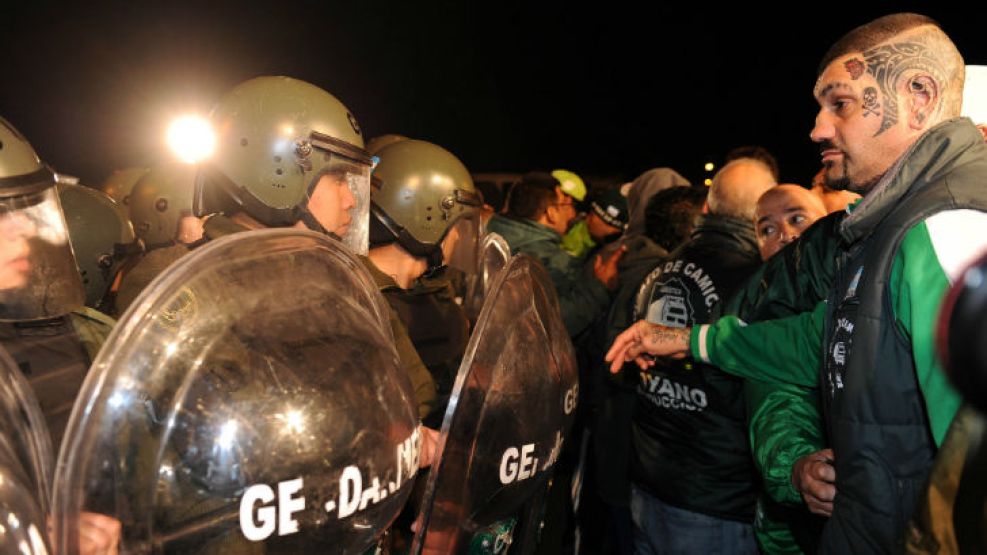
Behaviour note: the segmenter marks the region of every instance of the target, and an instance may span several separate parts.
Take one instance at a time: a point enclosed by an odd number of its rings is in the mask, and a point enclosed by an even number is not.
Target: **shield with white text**
[[[269,229],[235,234],[216,240],[176,262],[137,298],[121,319],[89,372],[70,420],[55,479],[54,544],[65,555],[79,554],[87,515],[103,515],[120,521],[120,553],[359,553],[372,546],[404,505],[416,472],[420,440],[410,384],[393,345],[386,304],[363,265],[340,243],[322,234],[292,229]]]
[[[511,545],[511,531],[531,527],[529,520],[541,517],[536,512],[525,510],[544,490],[573,419],[578,393],[578,376],[572,343],[563,324],[555,291],[546,271],[533,259],[523,254],[512,257],[493,282],[464,356],[442,427],[435,460],[426,487],[413,552],[459,553],[467,551],[476,536],[490,536],[491,545]]]

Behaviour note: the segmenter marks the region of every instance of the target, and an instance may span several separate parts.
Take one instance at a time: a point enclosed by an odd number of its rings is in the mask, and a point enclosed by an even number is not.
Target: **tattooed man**
[[[959,118],[964,78],[963,60],[953,43],[933,20],[914,14],[898,14],[879,18],[850,32],[833,46],[822,61],[813,93],[820,107],[810,138],[819,145],[828,185],[865,195],[837,227],[840,253],[834,261],[836,276],[827,299],[810,312],[788,318],[747,325],[732,316],[687,330],[675,329],[673,339],[654,334],[654,325],[640,321],[616,339],[607,357],[618,368],[625,359],[646,367],[653,363],[642,355],[691,355],[729,372],[752,377],[819,387],[830,448],[806,457],[794,466],[792,481],[812,507],[829,516],[822,535],[820,553],[887,553],[900,551],[904,530],[942,440],[960,402],[933,353],[934,322],[944,292],[960,270],[987,244],[987,144],[969,119]]]

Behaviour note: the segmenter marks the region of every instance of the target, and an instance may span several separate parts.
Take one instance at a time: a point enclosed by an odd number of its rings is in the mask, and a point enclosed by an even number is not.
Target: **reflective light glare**
[[[300,433],[304,431],[305,427],[305,420],[301,411],[297,410],[289,410],[282,414],[275,415],[276,417],[282,420],[285,424],[284,433]]]
[[[707,172],[713,171],[715,167],[715,165],[711,162],[707,162],[704,167]]]
[[[970,288],[976,288],[980,286],[983,282],[983,274],[979,267],[972,268],[965,274],[964,279],[965,285]]]
[[[178,345],[175,341],[167,345],[165,349],[166,355],[167,357],[171,357],[176,353],[178,349]]]
[[[198,116],[184,116],[175,120],[169,127],[167,133],[167,142],[170,149],[183,161],[187,163],[197,163],[211,156],[215,148],[215,135],[207,120]]]
[[[12,513],[8,514],[7,522],[10,527],[15,530],[19,528],[20,524],[19,519]]]
[[[32,548],[31,553],[39,555],[47,555],[48,552],[45,546],[41,533],[33,523],[28,526],[28,534]]]
[[[125,397],[123,393],[118,391],[111,395],[107,401],[110,407],[114,409],[119,409],[123,405],[125,401]]]
[[[235,440],[238,427],[237,422],[233,420],[228,421],[222,426],[220,434],[217,441],[219,446],[224,449],[230,448]]]

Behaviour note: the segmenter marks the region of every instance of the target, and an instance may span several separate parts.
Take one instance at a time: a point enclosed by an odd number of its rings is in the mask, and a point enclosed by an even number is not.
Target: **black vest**
[[[742,380],[708,365],[689,360],[662,362],[641,373],[631,431],[633,448],[630,463],[630,475],[633,482],[667,504],[716,517],[752,523],[755,503],[756,477],[748,441]],[[649,274],[640,287],[634,316],[674,327],[691,326],[708,322],[712,308],[731,294],[760,263],[750,223],[709,217],[689,242],[672,254]]]
[[[904,162],[897,185],[909,189],[879,217],[839,258],[836,281],[829,297],[823,341],[824,352],[821,385],[829,435],[834,452],[837,488],[834,511],[823,533],[820,552],[843,553],[896,553],[902,551],[905,529],[931,469],[936,450],[916,372],[910,340],[904,336],[896,324],[888,283],[895,254],[908,230],[935,213],[955,209],[970,208],[987,211],[987,149],[975,129],[958,129],[962,122],[953,122],[929,133]],[[916,322],[916,326],[933,326],[935,322]]]

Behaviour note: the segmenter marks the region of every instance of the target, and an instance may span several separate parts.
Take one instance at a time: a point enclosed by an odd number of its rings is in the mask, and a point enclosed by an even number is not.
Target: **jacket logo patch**
[[[647,314],[647,321],[671,327],[682,328],[688,326],[693,320],[694,311],[689,299],[689,293],[682,281],[674,277],[666,282],[656,284],[652,298],[658,298],[649,304]]]
[[[826,366],[826,376],[831,398],[839,390],[844,389],[844,377],[849,351],[852,344],[852,336],[855,326],[853,322],[845,317],[841,317],[836,320],[833,338],[830,344]]]

